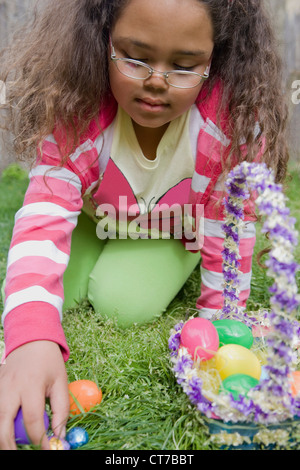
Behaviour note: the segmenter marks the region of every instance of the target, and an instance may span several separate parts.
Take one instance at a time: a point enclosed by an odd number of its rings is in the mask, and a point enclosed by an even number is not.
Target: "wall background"
[[[300,0],[261,0],[265,1],[274,23],[278,38],[279,45],[285,65],[285,87],[290,107],[290,139],[291,159],[300,162],[300,104],[294,104],[291,99],[298,91],[292,88],[293,84],[298,80],[300,81]],[[31,17],[33,7],[36,3],[42,6],[44,0],[0,0],[0,46],[1,48],[7,44],[16,30]],[[0,173],[8,163],[8,157],[0,139]],[[300,86],[298,85],[299,92],[297,96],[300,102]]]
[[[285,87],[288,98],[290,115],[290,143],[291,159],[300,162],[300,104],[293,103],[292,98],[296,96],[300,102],[300,0],[264,0],[269,8],[278,38],[279,45],[285,66]],[[295,81],[299,81],[296,89],[291,87],[296,85]]]

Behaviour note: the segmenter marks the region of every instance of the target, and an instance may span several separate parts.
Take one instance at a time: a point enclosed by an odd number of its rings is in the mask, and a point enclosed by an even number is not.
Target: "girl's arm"
[[[67,360],[69,353],[61,323],[64,296],[63,287],[63,275],[69,260],[72,234],[82,207],[82,190],[89,185],[91,179],[90,174],[97,180],[96,166],[90,166],[89,154],[95,161],[95,149],[89,149],[84,153],[77,149],[65,166],[60,167],[60,153],[59,148],[53,136],[49,136],[45,141],[37,164],[30,173],[30,181],[22,207],[15,216],[15,224],[8,258],[5,288],[5,301],[2,319],[4,328],[6,355],[19,346],[30,341],[43,340],[53,341],[60,345],[65,360]],[[85,170],[89,165],[91,170]]]
[[[64,424],[68,415],[69,403],[66,371],[63,363],[68,359],[69,351],[61,323],[63,300],[63,275],[69,260],[72,233],[82,206],[82,197],[83,187],[88,187],[97,176],[96,166],[91,166],[87,155],[78,150],[64,167],[60,167],[60,154],[58,146],[53,136],[49,136],[44,143],[38,163],[30,174],[30,182],[24,200],[23,207],[17,212],[7,264],[4,310],[2,317],[4,328],[5,349],[4,362],[0,369],[0,449],[14,449],[13,421],[20,406],[22,406],[26,429],[34,444],[42,444],[42,448],[49,447],[44,431],[43,416],[45,397],[49,397],[53,414],[52,419],[53,431],[57,433]],[[95,162],[95,150],[90,150],[92,157]],[[84,171],[84,165],[91,167],[91,171]]]

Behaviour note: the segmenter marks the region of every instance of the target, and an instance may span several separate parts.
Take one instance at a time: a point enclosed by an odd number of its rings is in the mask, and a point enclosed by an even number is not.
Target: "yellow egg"
[[[261,372],[261,368],[260,361],[252,351],[240,345],[234,344],[228,344],[221,347],[215,356],[216,365],[216,369],[218,370],[222,380],[226,379],[229,376],[235,374],[243,374],[251,376],[258,380],[260,379]]]

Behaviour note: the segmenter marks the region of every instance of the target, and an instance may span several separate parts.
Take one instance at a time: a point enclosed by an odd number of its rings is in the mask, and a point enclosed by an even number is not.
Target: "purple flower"
[[[237,301],[239,300],[239,296],[235,293],[237,292],[231,291],[226,289],[225,291],[224,289],[223,296],[227,299],[232,302]]]
[[[197,403],[197,408],[200,412],[201,413],[209,416],[212,411],[213,411],[213,407],[211,403],[207,401],[201,401]]]
[[[181,337],[180,332],[175,334],[169,338],[168,346],[170,350],[171,350],[173,355],[177,353],[176,352],[178,349],[180,345],[180,339]]]
[[[176,330],[174,331],[181,331],[184,325],[184,323],[182,320],[181,322],[176,325],[175,325],[174,329]]]
[[[294,334],[294,324],[289,321],[285,319],[282,319],[278,325],[275,325],[275,329],[282,334],[286,336],[290,339],[292,339]]]
[[[241,198],[245,199],[246,198],[248,194],[243,187],[244,181],[245,183],[245,178],[243,177],[239,179],[235,177],[235,181],[230,181],[226,184],[228,192],[231,196],[232,197]],[[229,176],[233,174],[231,172],[231,174]]]
[[[225,204],[226,211],[232,214],[233,215],[238,219],[238,218],[242,219],[244,218],[244,214],[243,209],[235,204],[233,204],[231,200],[226,200],[225,198],[224,206]]]
[[[195,404],[202,401],[204,398],[202,394],[202,381],[199,377],[193,376],[188,382],[188,389],[187,393],[192,403]]]
[[[274,303],[278,304],[282,309],[285,309],[290,312],[294,310],[299,306],[299,302],[297,298],[295,296],[289,297],[289,295],[285,292],[277,292],[275,296],[271,297],[271,302]]]
[[[228,226],[224,226],[224,231],[227,237],[232,238],[237,244],[239,241],[239,235],[237,231],[233,230],[233,228],[232,227],[227,225]]]
[[[193,362],[191,358],[189,357],[183,356],[178,359],[177,363],[174,368],[174,371],[179,374],[179,375],[184,373],[186,367],[191,367],[193,364]]]
[[[225,262],[231,265],[236,265],[234,266],[238,267],[240,266],[240,262],[238,261],[236,253],[231,252],[228,248],[224,248],[224,249],[221,253]]]
[[[266,266],[272,270],[276,274],[281,275],[285,275],[288,279],[289,280],[293,282],[296,274],[299,269],[299,267],[298,263],[294,262],[295,261],[283,263],[285,262],[279,262],[277,259],[270,255],[268,260],[266,260]]]

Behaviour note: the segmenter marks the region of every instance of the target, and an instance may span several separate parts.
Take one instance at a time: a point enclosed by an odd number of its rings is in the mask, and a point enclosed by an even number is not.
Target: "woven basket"
[[[292,394],[290,377],[298,369],[299,325],[297,318],[300,302],[297,287],[296,276],[299,266],[295,261],[293,252],[297,243],[298,235],[295,229],[295,220],[291,218],[281,186],[275,183],[273,172],[264,165],[244,162],[233,169],[226,181],[227,194],[224,203],[225,208],[223,264],[224,288],[223,287],[224,305],[212,320],[229,319],[241,321],[254,331],[262,331],[255,339],[251,348],[254,353],[264,354],[266,359],[264,369],[267,375],[260,379],[259,383],[246,394],[235,397],[228,392],[210,390],[210,378],[218,373],[212,365],[210,370],[199,358],[193,358],[186,348],[181,345],[181,330],[187,322],[182,321],[172,329],[169,341],[170,356],[174,373],[178,382],[207,424],[212,441],[228,448],[251,449],[265,447],[293,445],[293,435],[300,430],[300,396]],[[250,192],[255,195],[255,204],[264,222],[262,228],[263,233],[267,233],[271,246],[267,262],[267,274],[275,281],[270,289],[270,310],[260,310],[256,312],[247,312],[238,306],[240,274],[239,250],[240,236],[244,228],[244,203],[250,196]]]

